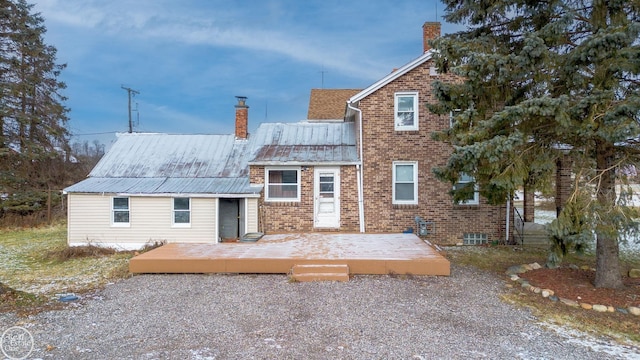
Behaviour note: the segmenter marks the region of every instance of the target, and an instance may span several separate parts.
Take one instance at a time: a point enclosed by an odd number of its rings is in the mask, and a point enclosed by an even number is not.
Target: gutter
[[[359,216],[360,232],[363,233],[365,232],[364,200],[363,197],[363,140],[362,117],[362,111],[352,105],[350,101],[347,101],[347,105],[348,109],[355,110],[358,114],[359,140],[359,161],[356,165],[357,177],[356,175],[358,194],[358,206]]]

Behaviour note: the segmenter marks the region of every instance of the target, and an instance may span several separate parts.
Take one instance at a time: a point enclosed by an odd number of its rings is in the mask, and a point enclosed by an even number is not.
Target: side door
[[[323,228],[340,228],[340,167],[316,167],[314,170],[314,227]]]

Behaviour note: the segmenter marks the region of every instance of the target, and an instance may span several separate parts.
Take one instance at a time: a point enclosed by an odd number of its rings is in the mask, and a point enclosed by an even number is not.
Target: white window
[[[452,111],[450,111],[449,118],[449,127],[452,128],[453,128],[454,122],[454,116],[457,116],[461,111],[460,109],[456,109]]]
[[[266,201],[300,201],[300,168],[265,168],[266,184]]]
[[[417,172],[418,174],[417,162],[393,162],[393,204],[418,204],[418,183]]]
[[[474,192],[464,199],[458,202],[458,204],[465,205],[479,205],[479,193],[477,187],[474,187]],[[454,190],[462,189],[463,188],[469,186],[468,184],[472,183],[476,180],[472,177],[464,173],[460,175],[458,182],[454,186]]]
[[[395,103],[394,107],[395,127],[395,131],[409,131],[418,130],[418,92],[402,92],[395,94]]]
[[[173,198],[173,225],[177,227],[186,227],[190,226],[190,198]]]
[[[112,200],[112,222],[113,226],[123,226],[125,227],[130,225],[130,216],[129,197],[113,197]]]

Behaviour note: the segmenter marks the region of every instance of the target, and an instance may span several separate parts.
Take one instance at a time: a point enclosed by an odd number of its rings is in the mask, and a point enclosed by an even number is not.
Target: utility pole
[[[131,133],[133,132],[132,113],[131,102],[132,96],[135,96],[136,94],[140,94],[140,92],[128,87],[126,87],[123,85],[120,87],[128,92],[128,117],[129,131],[127,132]]]

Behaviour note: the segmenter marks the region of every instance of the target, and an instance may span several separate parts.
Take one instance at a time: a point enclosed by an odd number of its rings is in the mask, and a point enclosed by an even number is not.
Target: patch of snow
[[[622,345],[607,339],[597,338],[593,336],[579,331],[554,324],[548,323],[544,323],[543,325],[554,331],[559,335],[566,339],[567,342],[588,347],[592,349],[593,351],[606,354],[624,359],[635,360],[640,360],[640,348],[628,345]]]
[[[191,350],[190,349],[191,359],[196,360],[212,360],[216,359],[216,356],[211,354],[212,352],[210,348],[205,348],[203,349],[195,350]]]

